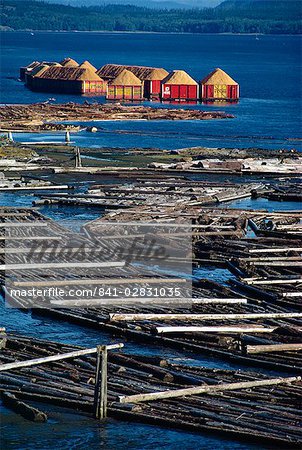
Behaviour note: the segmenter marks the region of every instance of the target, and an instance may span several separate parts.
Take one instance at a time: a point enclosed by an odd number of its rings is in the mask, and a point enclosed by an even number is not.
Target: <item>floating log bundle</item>
[[[252,372],[225,370],[186,365],[167,360],[155,355],[151,356],[134,354],[108,352],[107,375],[108,387],[108,416],[128,421],[132,420],[198,432],[212,432],[248,442],[265,443],[287,448],[298,448],[301,444],[301,431],[299,427],[301,377],[274,377]],[[84,348],[8,333],[8,341],[6,347],[0,351],[0,366],[11,361],[21,361],[44,357],[49,358],[55,354],[68,352],[76,354],[73,359],[46,362],[42,365],[11,369],[1,373],[1,392],[10,392],[3,395],[20,404],[35,402],[67,408],[87,414],[93,414],[94,402],[96,359],[94,355],[85,354]]]
[[[247,251],[243,236],[250,217],[259,218],[264,212],[244,211],[239,216],[237,211],[206,208],[202,210],[189,208],[193,222],[189,231],[184,213],[180,211],[179,227],[183,224],[184,232],[180,235],[196,230],[193,263],[198,266],[205,264],[228,268],[230,256],[226,254],[226,249],[233,253],[232,270],[240,272],[240,279],[232,278],[233,287],[229,288],[207,280],[194,280],[191,302],[181,306],[172,299],[165,305],[165,298],[149,299],[148,304],[136,300],[131,306],[112,300],[101,304],[97,295],[87,299],[58,299],[55,289],[49,296],[47,306],[41,301],[43,308],[38,314],[44,314],[122,335],[136,340],[189,349],[246,364],[251,364],[288,371],[299,372],[299,350],[293,346],[291,350],[284,347],[283,352],[249,353],[247,345],[266,345],[301,344],[300,314],[295,307],[298,297],[285,297],[274,293],[271,289],[280,289],[280,285],[273,284],[269,291],[259,290],[241,280],[246,272],[248,251],[258,247],[263,250],[263,244],[259,246],[257,239],[247,240],[249,246]],[[131,268],[131,264],[124,268],[123,261],[112,264],[108,260],[103,268],[102,261],[97,262],[93,253],[90,261],[88,252],[87,267],[82,261],[71,266],[70,256],[61,251],[65,246],[76,251],[86,242],[90,249],[94,233],[98,233],[112,214],[107,215],[100,221],[94,221],[85,226],[86,235],[72,233],[40,215],[29,210],[8,208],[3,208],[1,212],[6,219],[5,225],[6,233],[16,244],[8,249],[14,257],[14,266],[10,268],[10,278],[5,287],[6,291],[20,289],[20,294],[15,291],[13,300],[17,306],[30,307],[27,298],[22,295],[22,288],[40,288],[50,286],[54,289],[75,286],[79,289],[96,288],[102,287],[103,281],[108,285],[124,286],[130,278],[143,287],[148,282],[167,285],[167,277],[160,277],[148,271],[139,276]],[[26,279],[20,280],[20,273],[29,244],[31,223],[42,226],[35,226],[36,238],[57,241],[60,268],[56,259],[49,260],[48,252],[37,253],[39,269],[32,265],[25,268]],[[182,333],[153,334],[157,327],[162,327],[168,316],[170,327],[182,327]],[[131,320],[118,323],[110,319],[115,314],[126,314]],[[285,221],[287,214],[270,213],[269,217]],[[243,254],[244,266],[238,265],[234,256]],[[113,240],[107,240],[107,245],[114,251],[115,245]],[[219,235],[226,230],[237,233],[229,236]],[[289,283],[290,289],[297,289],[299,284]],[[171,279],[172,284],[183,280]],[[74,310],[68,309],[71,300]],[[205,248],[211,248],[210,252],[205,253]],[[259,266],[260,273],[265,269]],[[156,214],[157,222],[161,216]]]

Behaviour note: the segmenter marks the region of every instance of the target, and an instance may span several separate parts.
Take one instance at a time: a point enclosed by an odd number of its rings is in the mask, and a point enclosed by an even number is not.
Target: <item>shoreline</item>
[[[53,104],[35,103],[36,104],[8,105],[0,107],[1,130],[11,131],[15,129],[22,129],[26,132],[38,131],[42,132],[51,129],[54,131],[70,131],[73,125],[64,125],[59,122],[84,122],[107,121],[153,121],[158,120],[162,121],[169,120],[178,121],[197,120],[211,120],[234,119],[234,115],[220,111],[206,111],[194,109],[156,108],[149,106],[139,105],[103,104],[91,105],[76,103]]]
[[[24,29],[20,30],[0,30],[0,33],[51,33],[67,33],[104,34],[132,34],[161,35],[188,35],[219,36],[291,36],[289,37],[296,36],[302,37],[302,33],[296,33],[292,34],[284,33],[237,33],[226,32],[222,33],[207,33],[195,32],[197,33],[189,32],[174,32],[152,31],[127,31],[105,30],[47,30]]]

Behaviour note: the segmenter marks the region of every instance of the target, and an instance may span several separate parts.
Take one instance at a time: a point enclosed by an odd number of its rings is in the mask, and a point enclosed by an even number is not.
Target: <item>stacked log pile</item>
[[[246,184],[238,185],[230,183],[217,183],[186,181],[181,181],[177,179],[171,179],[167,178],[166,180],[156,180],[143,183],[134,183],[123,185],[113,185],[92,186],[87,193],[71,195],[65,194],[50,194],[41,196],[41,203],[57,203],[63,205],[76,205],[102,207],[109,209],[119,209],[146,206],[151,207],[178,208],[184,205],[187,208],[215,204],[232,200],[250,197],[255,189],[262,187],[258,184]]]
[[[113,417],[202,432],[206,431],[221,434],[241,440],[273,444],[279,447],[299,448],[302,439],[299,424],[300,407],[299,400],[302,386],[300,377],[273,378],[259,373],[214,369],[177,364],[156,356],[134,355],[118,353],[109,353],[108,372],[108,415]],[[93,414],[93,406],[95,375],[95,356],[82,356],[72,359],[1,372],[1,392],[8,392],[20,400],[28,402],[32,401],[66,407],[85,413]],[[8,334],[6,346],[0,353],[0,366],[9,362],[39,358],[80,349],[71,345]],[[165,391],[168,397],[178,389],[193,392],[197,390],[201,393],[184,396],[178,393],[176,398],[160,399],[160,393]],[[141,403],[141,397],[152,392],[155,399]],[[132,399],[133,403],[127,403],[127,398]]]
[[[36,131],[43,130],[44,122],[75,121],[88,121],[119,120],[198,120],[221,119],[233,118],[233,114],[217,111],[204,111],[188,109],[155,108],[144,106],[124,106],[117,104],[113,105],[96,103],[92,104],[87,103],[81,104],[72,103],[58,104],[50,104],[46,102],[27,105],[5,105],[0,107],[1,130],[13,130],[20,129],[30,131]]]

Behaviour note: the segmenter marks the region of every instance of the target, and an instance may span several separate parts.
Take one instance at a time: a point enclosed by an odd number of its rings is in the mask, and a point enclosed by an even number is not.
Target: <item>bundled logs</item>
[[[203,432],[223,433],[235,438],[294,448],[301,446],[301,430],[299,426],[299,397],[302,385],[300,377],[273,377],[256,373],[197,367],[173,363],[158,356],[134,355],[108,352],[108,415],[113,417]],[[93,406],[96,358],[91,355],[81,355],[72,359],[49,362],[39,366],[33,366],[14,369],[1,373],[1,391],[6,399],[22,405],[32,401],[61,406],[92,414]],[[11,361],[31,359],[43,356],[48,357],[54,354],[73,351],[79,354],[81,349],[67,344],[53,342],[16,335],[8,334],[7,346],[0,351],[0,360],[3,365]],[[137,405],[133,404],[135,398],[144,398],[144,402]],[[36,409],[36,418],[42,418]]]

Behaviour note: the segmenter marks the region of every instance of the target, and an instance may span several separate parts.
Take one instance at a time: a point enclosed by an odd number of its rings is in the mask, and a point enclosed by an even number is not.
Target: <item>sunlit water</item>
[[[17,81],[19,74],[19,67],[27,64],[33,60],[59,60],[66,56],[71,56],[80,62],[88,58],[97,68],[107,63],[135,64],[164,67],[168,70],[183,69],[187,71],[198,81],[216,67],[222,67],[240,83],[241,97],[239,104],[226,106],[210,106],[198,105],[197,108],[223,110],[235,115],[237,119],[194,122],[109,122],[98,124],[104,130],[96,135],[81,133],[73,138],[76,143],[84,145],[128,147],[155,147],[168,149],[190,146],[205,145],[211,147],[227,146],[232,147],[296,148],[301,149],[301,142],[288,140],[294,138],[301,138],[301,117],[299,112],[301,92],[301,65],[300,61],[301,41],[300,36],[260,36],[259,41],[253,36],[209,35],[182,35],[100,33],[34,33],[18,32],[2,34],[1,75],[0,101],[4,103],[27,103],[44,101],[53,96],[46,93],[33,93]],[[56,94],[56,102],[94,100],[90,98]],[[52,135],[48,138],[53,141],[59,138]],[[104,98],[96,97],[98,101],[103,102]],[[21,138],[28,141],[28,135]]]
[[[43,93],[34,93],[28,90],[18,81],[19,67],[33,60],[59,60],[66,56],[71,56],[80,62],[88,58],[97,67],[110,62],[164,67],[168,70],[183,69],[199,80],[217,66],[222,67],[241,84],[241,99],[238,105],[216,107],[199,105],[193,107],[210,110],[215,109],[224,110],[235,115],[235,119],[214,121],[112,122],[93,123],[101,129],[94,135],[85,131],[72,135],[72,141],[81,146],[130,148],[135,147],[170,149],[192,146],[225,147],[261,147],[267,149],[295,148],[301,149],[300,141],[291,139],[301,138],[300,122],[301,72],[300,60],[301,40],[300,36],[260,36],[258,40],[251,36],[181,35],[98,33],[17,33],[2,34],[0,103],[27,103],[45,101],[50,95]],[[162,449],[173,450],[180,446],[184,449],[224,449],[228,450],[263,449],[268,447],[238,443],[230,439],[216,438],[206,434],[196,434],[144,425],[111,420],[104,423],[54,407],[42,405],[42,409],[48,412],[50,419],[47,424],[36,424],[28,422],[5,408],[1,407],[2,445],[3,450],[81,449],[85,447],[91,449]],[[86,346],[119,341],[107,333],[40,316],[34,313],[4,308],[2,299],[0,305],[1,326],[6,326],[8,330],[27,334],[31,336]],[[156,346],[139,344],[128,341],[124,350],[136,353],[159,354],[173,361],[183,362],[185,357],[190,364],[237,369],[237,365],[202,355],[197,355]],[[72,221],[77,223],[78,229],[86,222],[100,216],[104,210],[52,205],[39,208],[40,212],[67,226]],[[223,206],[252,209],[263,208],[273,211],[277,209],[294,210],[300,206],[296,203],[282,202],[270,202],[264,199],[242,199]],[[29,193],[0,193],[0,205],[29,207],[36,197]],[[64,137],[63,133],[35,134],[22,133],[14,136],[17,141],[39,141],[43,140],[62,142]],[[208,267],[199,269],[197,275],[225,283],[232,276],[227,270]],[[55,95],[57,102],[74,101],[84,102],[85,98],[67,95]],[[217,180],[215,176],[196,176],[196,179],[210,179]],[[230,179],[240,181],[240,177]],[[81,191],[87,186],[83,183]]]

